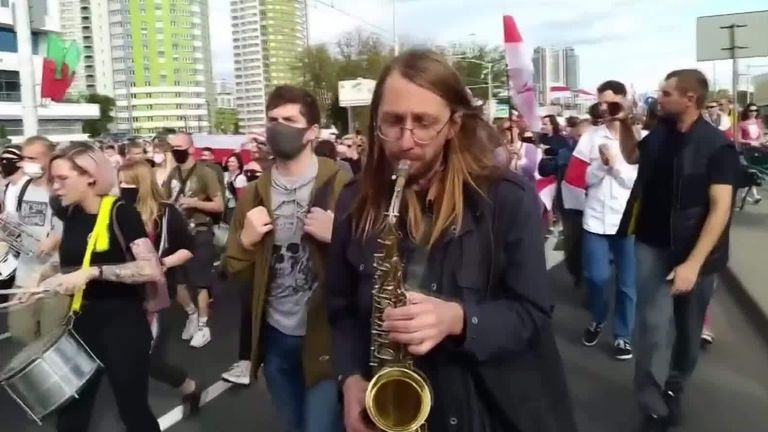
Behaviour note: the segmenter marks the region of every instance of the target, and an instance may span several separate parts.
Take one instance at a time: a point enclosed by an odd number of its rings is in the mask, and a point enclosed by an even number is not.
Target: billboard
[[[355,80],[340,81],[338,84],[339,98],[339,106],[344,107],[365,106],[370,105],[376,83],[376,81],[368,79],[359,78]]]
[[[732,25],[743,26],[735,29],[735,45],[741,48],[736,50],[736,58],[764,57],[768,56],[768,11],[757,11],[744,13],[698,17],[696,27],[697,61],[705,61],[724,60],[732,58],[731,50],[726,49],[732,46],[730,30],[724,27]]]

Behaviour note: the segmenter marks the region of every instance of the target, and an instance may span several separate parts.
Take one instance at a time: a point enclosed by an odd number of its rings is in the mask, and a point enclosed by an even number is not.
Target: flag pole
[[[25,137],[33,136],[38,134],[38,122],[34,63],[33,59],[32,46],[31,27],[28,0],[18,0],[14,3],[15,31],[18,43],[18,56],[23,129]]]

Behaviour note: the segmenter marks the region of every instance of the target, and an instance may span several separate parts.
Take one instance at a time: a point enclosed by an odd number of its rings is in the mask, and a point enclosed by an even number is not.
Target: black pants
[[[566,268],[576,284],[580,283],[583,275],[582,268],[582,245],[583,223],[583,212],[576,210],[566,209],[562,211],[562,222],[564,238],[564,251]]]
[[[168,337],[170,328],[168,314],[170,309],[166,309],[158,314],[158,332],[153,344],[150,359],[149,374],[152,379],[168,385],[176,390],[183,385],[188,377],[187,372],[181,367],[167,363],[165,359],[166,351],[169,339]]]
[[[253,287],[251,283],[244,283],[239,281],[234,283],[240,283],[238,289],[240,293],[241,313],[238,361],[251,360],[252,342],[252,313]]]
[[[58,412],[57,432],[84,432],[88,430],[94,404],[102,376],[106,375],[111,384],[120,417],[128,432],[160,432],[159,425],[149,406],[148,398],[149,359],[151,339],[151,332],[140,300],[98,300],[84,304],[82,313],[74,321],[74,330],[104,366],[82,389],[78,399],[74,399]]]

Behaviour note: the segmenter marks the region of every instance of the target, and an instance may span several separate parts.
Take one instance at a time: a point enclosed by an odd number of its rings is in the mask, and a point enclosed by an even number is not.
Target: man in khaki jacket
[[[251,363],[238,362],[234,367],[255,377],[261,364],[267,386],[284,430],[290,431],[337,432],[341,427],[337,380],[333,375],[330,356],[330,332],[323,300],[325,251],[330,240],[333,222],[333,208],[339,193],[350,176],[339,170],[335,162],[314,156],[311,144],[319,132],[320,113],[316,99],[306,90],[289,86],[280,86],[275,89],[267,100],[268,122],[266,141],[275,157],[275,165],[243,190],[237,205],[230,228],[225,261],[226,269],[234,281],[252,285],[251,311]]]

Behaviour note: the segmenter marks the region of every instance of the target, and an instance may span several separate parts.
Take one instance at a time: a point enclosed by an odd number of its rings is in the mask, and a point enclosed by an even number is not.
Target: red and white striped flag
[[[507,64],[510,92],[518,111],[523,118],[529,130],[536,132],[540,131],[540,121],[537,110],[538,106],[535,96],[533,79],[534,71],[531,56],[527,55],[522,38],[513,17],[506,14],[503,18],[505,45],[505,55]]]

